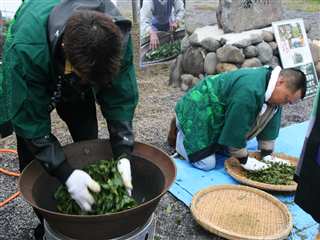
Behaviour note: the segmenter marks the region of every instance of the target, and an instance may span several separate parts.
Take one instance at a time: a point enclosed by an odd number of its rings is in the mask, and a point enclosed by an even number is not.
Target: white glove
[[[241,165],[245,170],[250,171],[257,171],[266,169],[270,167],[270,165],[262,162],[251,157],[248,157],[247,162],[245,164],[241,164]]]
[[[85,172],[81,170],[74,170],[65,183],[70,194],[72,199],[74,199],[83,211],[91,211],[91,207],[94,203],[94,199],[88,190],[89,189],[94,192],[100,192],[101,189],[99,184],[95,181]]]
[[[133,190],[132,182],[131,169],[130,165],[130,161],[126,158],[123,158],[119,160],[117,164],[117,168],[120,174],[127,191],[129,196],[133,195],[132,194],[132,188]]]
[[[268,155],[264,157],[263,160],[264,161],[270,163],[277,163],[284,164],[289,166],[291,165],[289,161],[279,158],[276,157],[271,155]]]

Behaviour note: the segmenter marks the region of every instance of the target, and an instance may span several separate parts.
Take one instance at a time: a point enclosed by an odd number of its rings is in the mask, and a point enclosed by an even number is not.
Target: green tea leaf
[[[295,168],[294,166],[280,163],[271,163],[271,167],[263,170],[251,172],[247,171],[247,177],[252,180],[255,181],[271,184],[280,185],[289,185],[292,183],[294,174],[295,172]]]
[[[111,160],[109,161],[105,160],[101,160],[96,163],[86,166],[83,170],[89,174],[93,179],[99,183],[101,187],[101,191],[99,193],[91,192],[95,200],[95,203],[91,212],[83,212],[73,199],[70,196],[67,189],[64,185],[59,186],[53,197],[57,200],[57,207],[58,211],[66,214],[85,215],[85,214],[92,215],[96,215],[109,213],[116,212],[131,208],[137,206],[137,202],[133,198],[128,195],[120,174],[117,169],[117,161]]]
[[[165,43],[161,45],[156,49],[150,50],[145,54],[145,60],[148,61],[152,61],[159,60],[165,58],[177,56],[180,52],[181,46],[181,42],[182,41],[178,40],[172,43]]]

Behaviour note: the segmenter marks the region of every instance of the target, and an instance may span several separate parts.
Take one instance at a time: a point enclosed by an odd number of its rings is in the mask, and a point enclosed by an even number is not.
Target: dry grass
[[[194,9],[201,11],[216,11],[217,7],[216,6],[206,5],[197,5],[199,6],[195,6]]]
[[[296,10],[308,12],[320,12],[320,0],[282,0],[283,6],[291,10]]]
[[[320,12],[320,0],[282,0],[282,2],[283,6],[291,10],[299,10],[309,12]],[[193,1],[187,1],[186,6],[188,12],[188,9],[192,9],[192,11],[196,10],[205,11],[215,11],[218,6],[219,1],[215,0],[204,1],[202,0],[197,0]]]

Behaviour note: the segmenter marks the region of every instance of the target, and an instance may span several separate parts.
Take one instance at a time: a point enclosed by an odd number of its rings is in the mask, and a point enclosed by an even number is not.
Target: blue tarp
[[[240,184],[233,180],[224,169],[224,160],[227,158],[223,156],[217,156],[217,164],[215,169],[207,172],[192,167],[188,162],[178,159],[174,159],[177,167],[177,176],[173,185],[169,191],[177,198],[188,206],[190,206],[194,194],[204,188],[215,185],[228,184]],[[296,240],[302,239],[309,240],[313,240],[318,228],[318,224],[313,220],[311,216],[306,213],[298,206],[293,202],[294,196],[293,194],[276,194],[275,196],[280,200],[287,205],[293,217],[293,221],[294,227],[290,236],[289,239]],[[276,145],[275,152],[283,152],[289,155],[299,157],[301,151],[308,126],[308,122],[296,124],[281,129],[278,139],[276,141]],[[257,144],[256,139],[248,142],[247,148],[250,150],[257,150]]]

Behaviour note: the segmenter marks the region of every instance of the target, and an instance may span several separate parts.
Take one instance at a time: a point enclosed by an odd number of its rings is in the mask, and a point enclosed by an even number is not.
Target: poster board
[[[278,47],[283,69],[284,68],[298,68],[306,74],[307,82],[307,86],[306,97],[314,96],[317,90],[318,82],[317,76],[311,53],[309,46],[308,40],[305,29],[303,19],[291,19],[289,20],[278,21],[272,23],[273,30]]]

